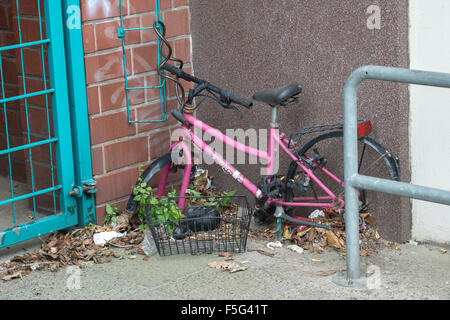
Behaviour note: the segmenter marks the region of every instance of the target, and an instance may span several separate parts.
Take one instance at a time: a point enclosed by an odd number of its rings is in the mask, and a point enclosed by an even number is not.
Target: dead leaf
[[[59,264],[57,263],[52,263],[54,264],[50,264],[49,267],[50,271],[55,272],[58,270],[59,266]]]
[[[15,273],[10,275],[5,275],[7,276],[2,277],[2,280],[7,281],[9,281],[13,279],[20,278],[22,279],[22,271],[19,271]]]
[[[374,226],[376,225],[375,220],[372,215],[373,214],[367,213],[363,213],[365,214],[360,214],[360,215],[366,223],[370,224],[370,225]]]
[[[326,233],[326,239],[327,245],[332,246],[337,248],[341,248],[342,247],[341,242],[340,242],[338,237],[332,232],[334,231],[327,230]]]
[[[248,267],[247,265],[241,265],[235,262],[231,262],[225,261],[218,262],[214,261],[215,262],[208,263],[208,266],[220,270],[225,270],[230,272],[231,273],[237,272],[239,271],[243,271],[249,268]]]
[[[318,271],[314,274],[316,275],[326,277],[324,276],[329,276],[334,274],[338,272],[340,270],[336,269],[332,269],[334,270],[324,271]]]
[[[360,250],[360,256],[363,257],[367,256],[373,253],[373,250],[369,249],[367,250]]]
[[[241,266],[237,265],[233,265],[232,267],[228,269],[230,272],[231,273],[242,271],[244,271],[249,268],[248,267],[247,265]]]
[[[230,252],[222,252],[217,256],[228,258],[232,256],[232,253]]]
[[[118,226],[127,225],[130,223],[130,216],[127,214],[122,214],[117,217],[117,224]]]
[[[101,256],[97,258],[97,263],[101,264],[103,263],[107,263],[112,261],[112,257],[110,256]]]
[[[263,249],[252,249],[251,248],[247,249],[248,252],[252,252],[255,251],[259,253],[267,256],[273,257],[277,254],[276,253],[270,252]]]

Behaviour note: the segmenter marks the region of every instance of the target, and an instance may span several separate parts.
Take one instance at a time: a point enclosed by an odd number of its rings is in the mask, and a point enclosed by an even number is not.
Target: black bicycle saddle
[[[280,104],[290,98],[298,94],[302,91],[301,85],[295,82],[286,86],[281,87],[276,89],[274,89],[258,92],[253,95],[253,99],[259,101],[264,102],[268,104],[273,107]]]

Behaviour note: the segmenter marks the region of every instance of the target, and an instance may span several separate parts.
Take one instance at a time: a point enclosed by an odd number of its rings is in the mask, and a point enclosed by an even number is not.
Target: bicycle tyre
[[[169,163],[172,162],[171,153],[167,153],[154,161],[146,169],[141,175],[140,178],[148,185],[150,185],[155,176]],[[133,214],[137,213],[138,207],[138,202],[134,200],[134,194],[132,190],[126,208],[126,212]],[[137,180],[136,185],[139,183],[140,179]]]
[[[396,181],[400,180],[401,171],[398,159],[389,152],[380,144],[370,137],[366,136],[358,139],[358,151],[360,151],[358,163],[358,172],[362,174],[395,180]],[[333,145],[337,151],[342,153],[340,161],[336,161],[339,155],[334,157],[334,161],[340,163],[339,174],[334,170],[329,170],[343,181],[343,130],[327,132],[312,139],[296,152],[297,156],[303,156],[312,150],[318,149],[321,146]],[[292,161],[288,170],[286,177],[286,182],[294,179],[298,171],[299,167],[296,161]],[[361,190],[360,195],[360,209],[367,208],[371,200],[371,196],[365,190]],[[295,193],[291,189],[285,188],[285,201],[290,202],[294,197]],[[365,171],[366,167],[363,163],[363,160],[368,158],[370,156],[368,168],[376,170]],[[321,170],[315,169],[314,173],[321,181],[322,179],[316,173]],[[342,193],[342,198],[344,188],[335,183]],[[289,207],[288,213],[291,213],[295,207]],[[336,188],[330,189],[333,193],[337,195]],[[371,154],[367,157],[368,152]],[[325,152],[325,157],[328,155]],[[323,151],[317,150],[321,153]]]

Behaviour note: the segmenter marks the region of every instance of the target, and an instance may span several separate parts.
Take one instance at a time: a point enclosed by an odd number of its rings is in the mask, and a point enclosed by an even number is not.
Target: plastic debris
[[[410,239],[409,244],[414,245],[418,245],[418,242],[411,240]]]
[[[440,248],[440,252],[443,254],[447,253],[447,250],[442,248]]]
[[[126,235],[126,233],[122,233],[114,231],[104,231],[106,232],[95,233],[93,237],[94,242],[95,244],[103,247],[106,243],[113,239],[120,237],[122,237]]]
[[[315,210],[309,215],[309,219],[314,219],[320,217],[325,217],[325,215],[323,211],[318,209]]]
[[[283,246],[282,245],[280,241],[274,241],[276,242],[271,242],[267,243],[266,247],[272,250],[275,250],[275,248],[279,248]]]
[[[33,263],[30,267],[32,271],[34,271],[39,268],[39,264],[37,263]]]
[[[149,229],[147,227],[144,231],[144,240],[141,242],[140,247],[147,256],[150,256],[156,253],[157,251],[157,249],[152,235]]]
[[[287,246],[287,250],[288,249],[292,251],[296,252],[300,254],[304,252],[304,249],[296,245],[291,245]]]
[[[205,191],[206,190],[210,189],[211,185],[211,179],[208,174],[208,170],[200,168],[197,167],[195,172],[194,174],[194,178],[206,179],[206,183],[204,187]]]

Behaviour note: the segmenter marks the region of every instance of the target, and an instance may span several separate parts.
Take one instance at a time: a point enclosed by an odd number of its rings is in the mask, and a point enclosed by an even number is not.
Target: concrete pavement
[[[144,256],[121,249],[115,249],[122,255],[122,259],[114,259],[110,263],[95,265],[79,270],[65,268],[57,272],[43,271],[32,272],[20,279],[0,283],[0,299],[176,299],[278,299],[426,299],[450,299],[450,253],[443,254],[437,246],[404,244],[399,246],[400,251],[385,247],[370,256],[361,258],[362,271],[371,270],[379,271],[375,283],[376,289],[340,287],[332,282],[333,272],[347,268],[345,259],[330,248],[324,253],[320,254],[305,252],[301,254],[290,251],[285,248],[277,248],[275,257],[266,256],[257,252],[248,252],[233,255],[234,261],[244,263],[249,266],[247,270],[235,273],[209,268],[208,263],[226,259],[215,254],[193,255],[180,255],[161,257],[156,254],[147,261],[143,260]],[[249,239],[248,248],[265,248],[265,242]],[[5,248],[0,253],[0,261],[5,259]]]

